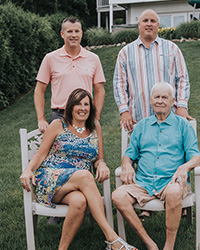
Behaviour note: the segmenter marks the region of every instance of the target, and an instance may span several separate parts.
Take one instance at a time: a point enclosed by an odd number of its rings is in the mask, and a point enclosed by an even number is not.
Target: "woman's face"
[[[72,121],[75,122],[83,122],[83,121],[85,122],[88,118],[90,114],[90,101],[88,96],[85,97],[77,104],[73,107],[72,114]]]

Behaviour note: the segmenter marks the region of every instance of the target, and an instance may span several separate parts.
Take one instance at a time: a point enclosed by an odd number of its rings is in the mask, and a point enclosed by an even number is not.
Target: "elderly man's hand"
[[[132,167],[130,163],[126,163],[122,165],[122,169],[120,177],[121,181],[125,183],[126,184],[136,183],[135,182],[135,171],[133,167]]]
[[[176,110],[176,114],[185,118],[188,120],[193,120],[195,119],[191,117],[188,113],[187,109],[183,107],[178,107]]]
[[[177,182],[179,183],[181,188],[184,189],[182,188],[186,187],[187,183],[187,177],[188,169],[186,165],[183,165],[179,166],[179,167],[173,176],[172,179],[171,183],[175,183]]]

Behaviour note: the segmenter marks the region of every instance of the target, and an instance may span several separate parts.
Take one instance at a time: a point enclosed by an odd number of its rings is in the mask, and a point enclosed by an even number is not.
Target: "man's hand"
[[[187,177],[188,169],[186,165],[183,165],[179,166],[179,167],[173,176],[172,179],[171,183],[175,183],[178,182],[182,190],[185,186],[186,188],[187,182]]]
[[[120,177],[121,181],[125,183],[126,184],[136,183],[135,182],[135,171],[131,164],[132,160],[127,156],[124,156],[122,160],[122,169]]]
[[[176,110],[176,114],[185,118],[188,120],[193,120],[195,119],[191,117],[188,113],[187,109],[183,107],[178,107]]]
[[[39,121],[38,122],[38,127],[40,131],[40,132],[44,133],[46,130],[49,124],[46,120],[41,120]]]
[[[123,123],[124,128],[130,132],[133,130],[133,126],[136,122],[137,123],[132,117],[130,113],[127,111],[125,113],[124,111],[121,115],[121,119],[120,124],[121,128]]]

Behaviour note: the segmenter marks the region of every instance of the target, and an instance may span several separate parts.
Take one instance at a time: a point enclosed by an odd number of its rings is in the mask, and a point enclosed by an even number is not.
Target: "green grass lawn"
[[[21,173],[21,162],[19,132],[19,128],[27,128],[29,131],[37,128],[37,121],[33,101],[33,91],[27,94],[18,100],[11,106],[0,112],[0,134],[1,138],[0,157],[0,192],[1,196],[0,203],[0,249],[20,250],[26,249],[26,240],[24,220],[23,202],[22,189],[19,181],[19,177]],[[114,170],[120,163],[121,154],[120,149],[120,130],[119,123],[120,119],[117,107],[114,102],[112,81],[115,63],[118,52],[122,47],[116,47],[112,48],[103,48],[95,51],[100,57],[104,70],[107,81],[105,85],[106,97],[101,119],[101,123],[103,128],[105,159],[111,171],[111,188],[113,191],[115,187],[114,176]],[[191,88],[191,95],[189,103],[189,114],[197,120],[200,125],[200,113],[199,104],[200,90],[198,82],[199,78],[200,60],[200,42],[191,42],[189,43],[182,43],[178,44],[184,54],[190,78]],[[87,216],[69,249],[76,250],[101,250],[105,249],[104,236],[96,223],[93,230],[89,225],[89,220]],[[36,234],[35,233],[36,249],[52,250],[58,248],[59,240],[62,228],[62,222],[58,225],[47,225],[47,217],[40,217]],[[145,221],[144,225],[150,235],[157,243],[160,249],[162,249],[165,241],[165,216],[163,212],[153,213],[152,217]],[[178,232],[175,249],[178,250],[191,250],[195,249],[195,223],[191,226],[187,224],[186,220],[182,218],[180,227]],[[146,250],[143,244],[130,227],[126,223],[126,232],[128,242],[138,247],[139,250]],[[46,115],[48,120],[50,114],[50,89],[47,90],[46,97]],[[117,231],[116,210],[113,206],[115,228]],[[200,137],[200,132],[198,128],[198,134]]]

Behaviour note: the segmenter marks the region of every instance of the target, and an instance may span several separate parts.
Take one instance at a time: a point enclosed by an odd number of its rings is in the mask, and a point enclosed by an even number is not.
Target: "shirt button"
[[[157,178],[157,176],[154,177]]]
[[[161,144],[158,145],[161,146]]]
[[[162,130],[160,130],[160,133],[162,133]]]
[[[157,174],[157,172],[154,173]]]
[[[156,158],[159,159],[159,157]]]

